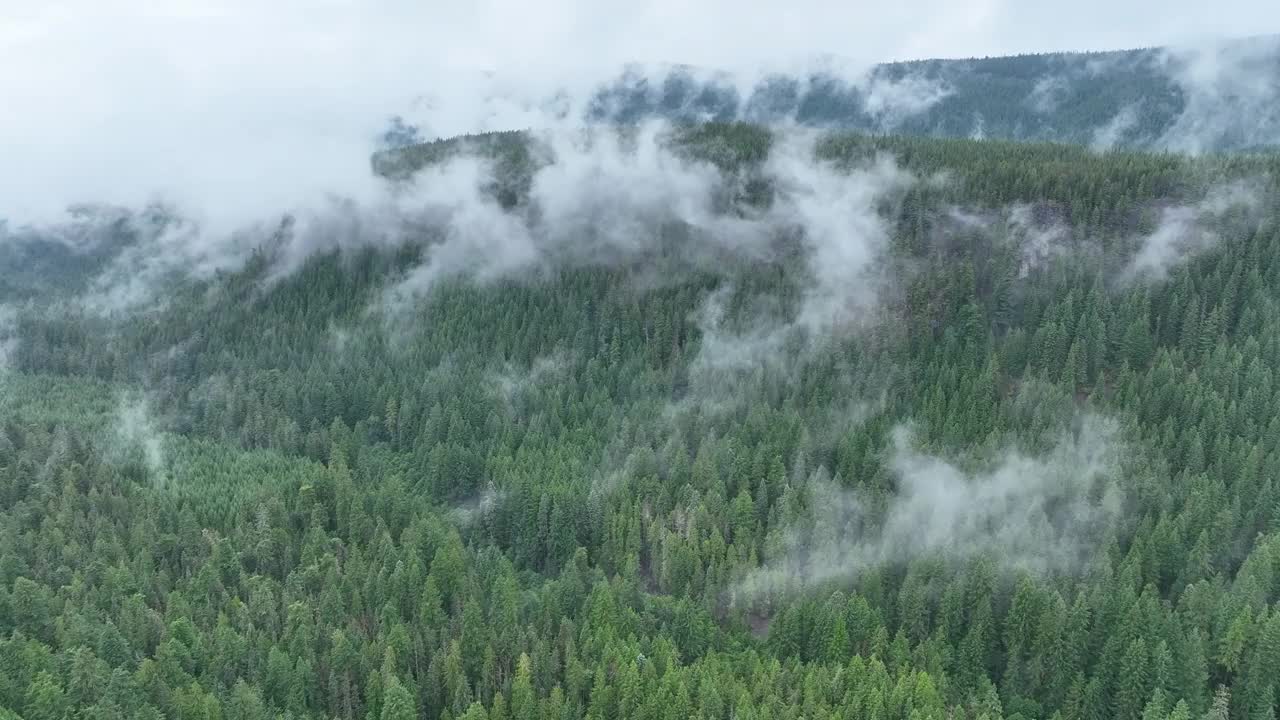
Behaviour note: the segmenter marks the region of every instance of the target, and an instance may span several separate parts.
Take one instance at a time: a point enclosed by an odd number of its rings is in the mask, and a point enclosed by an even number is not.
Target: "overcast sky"
[[[441,134],[534,120],[521,102],[563,83],[577,89],[611,75],[621,62],[681,62],[726,69],[793,66],[820,54],[847,58],[852,65],[890,59],[971,56],[1071,49],[1111,49],[1280,31],[1280,4],[1263,0],[1078,0],[1052,3],[1024,0],[903,0],[880,2],[721,0],[543,0],[539,2],[496,0],[0,0],[0,216],[16,221],[46,217],[76,200],[95,200],[131,204],[158,197],[253,215],[330,191],[360,195],[371,141],[388,115],[427,95],[423,119]]]

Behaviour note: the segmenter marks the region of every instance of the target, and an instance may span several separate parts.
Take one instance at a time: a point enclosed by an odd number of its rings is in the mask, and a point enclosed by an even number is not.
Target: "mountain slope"
[[[164,285],[162,301],[106,317],[67,302],[18,305],[12,365],[0,378],[0,706],[27,717],[558,718],[1115,718],[1268,717],[1277,710],[1280,638],[1280,223],[1275,156],[1193,158],[1136,152],[1098,154],[1067,145],[833,134],[796,152],[784,133],[731,123],[685,128],[658,146],[600,137],[580,156],[553,138],[510,135],[419,146],[398,170],[430,180],[475,181],[477,194],[391,238],[351,217],[345,244],[310,246],[292,225],[236,268]],[[493,175],[463,175],[482,159],[500,169]],[[296,266],[281,248],[311,248]],[[529,246],[486,244],[520,235]]]
[[[741,120],[772,124],[790,122],[811,126],[942,137],[975,137],[1079,143],[1103,148],[1128,147],[1200,152],[1252,150],[1280,142],[1280,38],[1271,36],[1187,49],[1169,48],[1087,53],[1063,53],[955,60],[925,60],[881,65],[851,78],[823,70],[804,76],[776,74],[743,85],[741,79],[688,67],[652,72],[630,71],[594,95],[588,113],[593,120],[629,123],[653,117],[681,120]]]

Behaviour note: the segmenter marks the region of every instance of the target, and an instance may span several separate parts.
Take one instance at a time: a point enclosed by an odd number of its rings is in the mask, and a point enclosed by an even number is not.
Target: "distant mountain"
[[[42,295],[83,291],[105,263],[117,256],[125,247],[136,239],[138,224],[131,213],[123,209],[105,206],[79,205],[69,208],[67,221],[58,225],[10,229],[4,221],[0,219],[0,303],[18,301]]]
[[[588,108],[588,120],[630,123],[657,116],[679,121],[740,120],[768,124],[783,123],[935,137],[975,137],[1079,143],[1099,148],[1128,147],[1193,152],[1238,151],[1280,145],[1280,37],[1268,36],[1185,49],[1165,48],[1083,53],[1062,53],[951,60],[927,60],[882,64],[851,79],[824,70],[802,76],[775,74],[745,85],[730,76],[680,65],[659,73],[628,70],[593,96]]]

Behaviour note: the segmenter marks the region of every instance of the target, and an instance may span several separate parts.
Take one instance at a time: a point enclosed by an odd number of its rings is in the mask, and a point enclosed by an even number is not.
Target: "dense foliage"
[[[709,376],[696,362],[706,337],[697,312],[714,292],[726,293],[727,324],[749,326],[760,310],[788,318],[806,288],[803,266],[761,260],[690,269],[655,282],[644,271],[680,254],[664,243],[632,264],[583,264],[534,277],[442,281],[397,324],[369,315],[388,284],[421,258],[422,246],[319,253],[285,278],[273,275],[267,250],[233,273],[176,285],[152,312],[105,318],[60,302],[21,306],[9,370],[0,380],[0,718],[446,718],[472,720],[815,718],[1274,718],[1280,696],[1280,233],[1273,157],[1201,159],[1131,153],[1099,155],[1065,146],[837,135],[825,139],[821,154],[845,165],[885,152],[921,178],[946,172],[952,182],[917,185],[892,209],[891,263],[900,270],[871,327],[822,339],[793,338],[780,359]],[[1122,513],[1078,566],[1039,568],[1011,563],[998,545],[962,555],[945,548],[743,590],[796,547],[817,547],[839,531],[818,521],[832,486],[868,508],[866,534],[873,534],[903,488],[892,461],[896,427],[910,422],[916,448],[978,472],[1015,450],[1035,457],[1093,413],[1117,419],[1126,458],[1103,480],[1121,495]],[[1154,282],[1127,281],[1120,272],[1165,205],[1193,202],[1231,178],[1264,178],[1261,215],[1218,218],[1221,241]],[[994,229],[955,223],[954,206],[977,215],[1020,203],[1073,228],[1062,252],[1027,270],[1023,248]],[[690,127],[683,149],[750,177],[773,140],[757,127]],[[479,141],[505,160],[503,203],[518,206],[531,155],[519,135]],[[453,150],[440,143],[390,155],[400,176]],[[740,202],[769,203],[769,188],[760,185]]]

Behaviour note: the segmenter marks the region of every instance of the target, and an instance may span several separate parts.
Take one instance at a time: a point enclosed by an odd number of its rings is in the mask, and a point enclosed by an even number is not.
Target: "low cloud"
[[[411,306],[415,298],[424,294],[441,278],[466,273],[478,281],[489,280],[531,267],[538,259],[537,249],[527,226],[517,214],[506,211],[486,189],[493,181],[492,162],[465,154],[449,160],[443,164],[425,169],[415,180],[415,194],[423,239],[427,240],[423,262],[409,271],[403,279],[385,291],[382,303],[389,316],[397,315]]]
[[[110,445],[118,452],[126,456],[138,452],[153,481],[161,482],[165,479],[166,457],[164,438],[151,413],[149,404],[146,398],[136,393],[124,393],[120,398],[113,425],[114,438]]]
[[[770,531],[763,567],[749,574],[731,593],[735,601],[749,603],[831,581],[850,581],[869,568],[932,557],[958,562],[989,556],[1006,569],[1043,574],[1075,573],[1088,568],[1121,516],[1121,492],[1116,484],[1120,446],[1116,422],[1097,416],[1086,416],[1075,434],[1062,437],[1048,454],[1033,457],[1011,449],[978,469],[966,469],[951,461],[916,449],[909,428],[896,428],[886,462],[894,477],[897,492],[883,501],[837,485],[822,469],[813,474],[802,491],[805,509],[796,523]]]
[[[17,348],[18,340],[16,330],[17,311],[9,305],[0,304],[0,379],[11,366],[11,359]]]
[[[506,171],[529,174],[527,196],[514,206],[505,206],[492,190],[504,180],[493,160],[464,153],[414,175],[409,192],[419,207],[418,216],[428,238],[422,262],[386,293],[383,306],[394,313],[402,310],[444,278],[463,275],[478,283],[516,276],[536,276],[552,268],[627,264],[659,250],[668,232],[682,232],[687,238],[678,251],[692,265],[707,261],[703,253],[725,252],[750,253],[763,248],[762,224],[736,217],[719,206],[731,180],[709,163],[680,155],[670,147],[666,126],[651,122],[631,133],[612,129],[538,132],[530,136],[531,167]]]
[[[449,510],[449,516],[452,521],[459,526],[468,527],[491,516],[506,498],[508,494],[506,490],[499,490],[491,480],[479,495],[467,501],[453,505]]]
[[[1122,273],[1122,280],[1161,280],[1174,268],[1223,241],[1213,222],[1232,212],[1252,213],[1261,207],[1261,180],[1247,181],[1237,181],[1213,187],[1199,203],[1160,208],[1156,229],[1142,237],[1137,251]]]
[[[1173,123],[1157,140],[1156,146],[1162,149],[1195,154],[1233,148],[1256,148],[1280,144],[1280,37],[1267,36],[1226,42],[1212,41],[1159,51],[1157,62],[1159,67],[1171,80],[1182,95],[1183,108]]]
[[[1134,129],[1138,121],[1138,110],[1136,105],[1130,105],[1123,108],[1104,124],[1094,129],[1090,142],[1090,147],[1097,152],[1106,152],[1122,145],[1128,136]]]
[[[499,371],[492,372],[490,380],[498,396],[509,410],[515,411],[523,405],[526,393],[549,381],[563,377],[570,365],[568,358],[563,352],[537,358],[527,367],[518,367],[508,364]]]
[[[465,155],[428,169],[413,180],[416,195],[430,209],[436,239],[425,248],[424,261],[387,292],[383,305],[396,313],[443,278],[462,275],[480,282],[520,275],[536,276],[551,267],[624,266],[646,260],[674,263],[670,271],[723,270],[726,262],[778,261],[787,247],[799,249],[805,273],[796,317],[787,323],[819,337],[865,322],[884,286],[874,270],[889,246],[888,211],[915,179],[886,155],[847,169],[816,158],[813,133],[781,134],[759,172],[774,188],[768,207],[743,206],[735,200],[742,178],[672,149],[662,124],[648,124],[630,134],[609,130],[542,134],[532,140],[535,159],[526,203],[504,208],[489,190],[497,180],[493,163]],[[723,340],[748,355],[751,345],[775,343],[784,333],[762,328],[756,336]],[[720,313],[709,307],[702,317],[703,330],[717,330]]]
[[[908,118],[926,111],[955,92],[945,82],[918,74],[908,74],[900,78],[893,78],[881,67],[869,74],[863,87],[867,111],[876,121],[877,127],[884,131],[892,130]]]
[[[1050,114],[1056,111],[1063,96],[1069,89],[1069,84],[1063,75],[1045,75],[1038,80],[1034,86],[1031,93],[1027,99],[1028,104],[1037,112],[1043,114]]]
[[[815,334],[824,335],[840,326],[863,322],[883,290],[873,270],[888,247],[891,229],[881,205],[894,202],[915,180],[889,156],[879,156],[871,164],[842,171],[827,163],[814,161],[811,146],[785,145],[769,157],[768,174],[776,181],[779,196],[772,215],[799,232],[806,249],[810,283],[805,289],[797,323]]]
[[[1068,252],[1071,238],[1071,228],[1056,218],[1046,217],[1046,213],[1037,212],[1034,206],[1022,204],[1011,207],[1007,217],[1007,225],[1020,247],[1019,278],[1025,278],[1034,271],[1044,267],[1054,259]]]
[[[889,211],[916,179],[885,155],[865,165],[844,169],[814,159],[812,145],[800,138],[783,140],[770,156],[764,171],[777,189],[773,205],[763,219],[774,235],[796,241],[803,267],[796,281],[799,285],[799,303],[790,315],[776,305],[748,308],[747,317],[730,322],[725,308],[733,290],[728,287],[708,296],[695,317],[702,339],[699,352],[691,365],[690,378],[704,395],[731,397],[734,376],[770,368],[823,341],[842,338],[874,325],[880,318],[881,302],[888,286],[885,263],[891,232]]]

